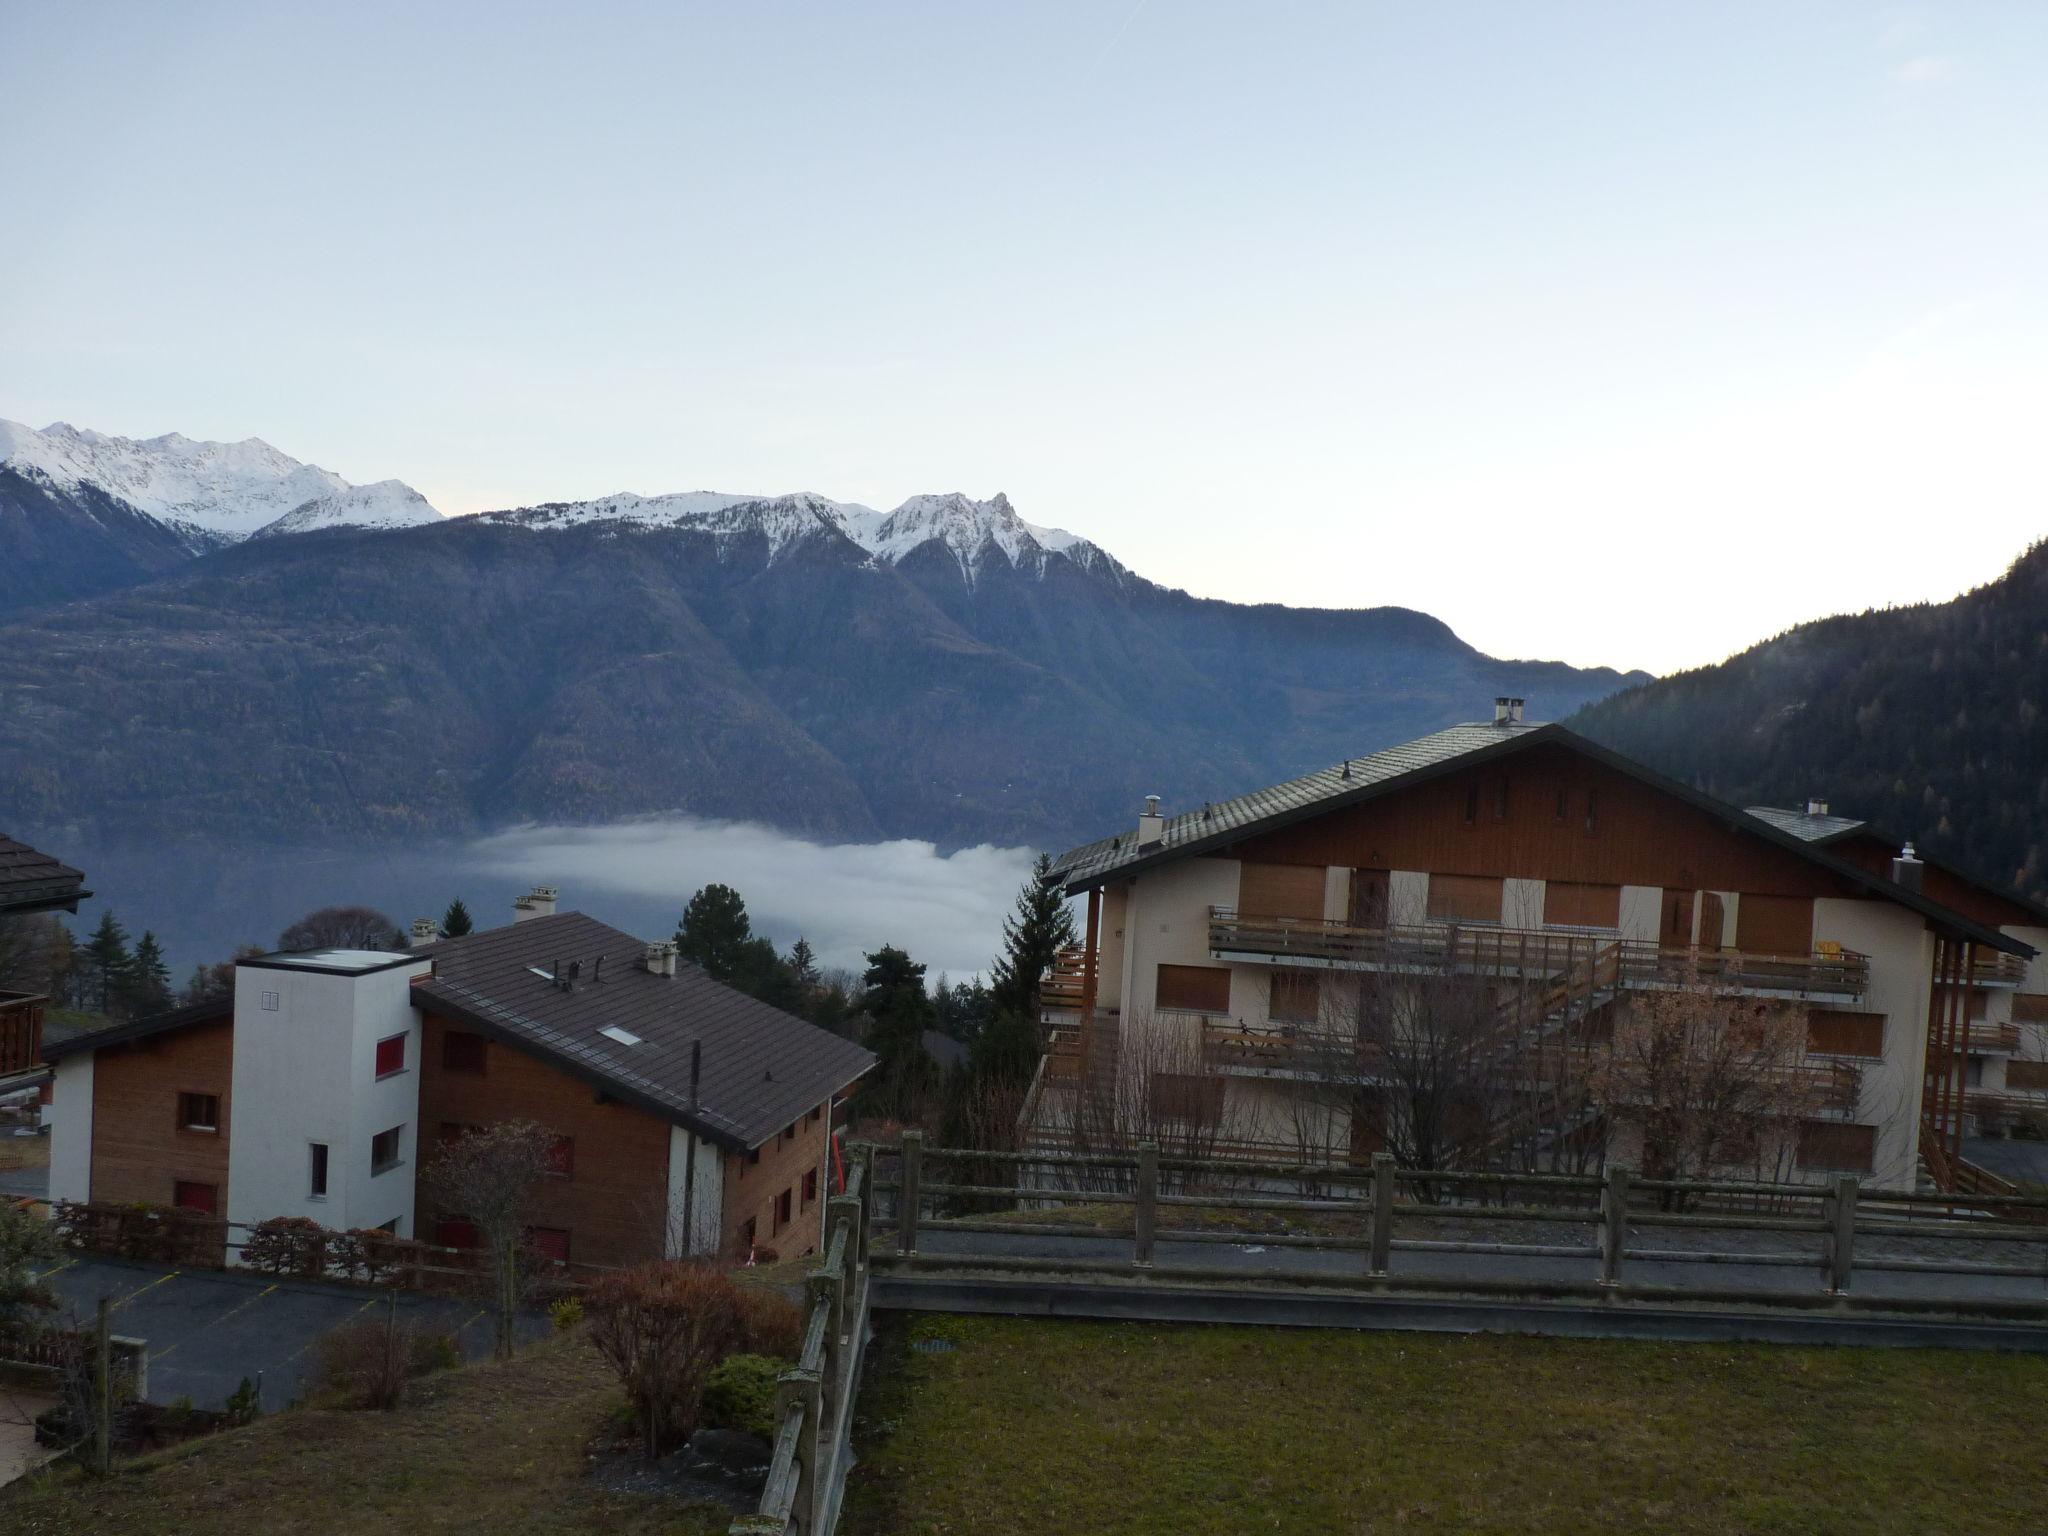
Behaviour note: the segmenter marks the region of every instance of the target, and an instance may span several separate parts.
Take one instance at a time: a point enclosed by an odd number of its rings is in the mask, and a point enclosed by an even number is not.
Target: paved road
[[[2048,1142],[1998,1138],[1966,1138],[1962,1147],[1965,1158],[2007,1178],[2048,1186]]]
[[[380,1315],[388,1294],[355,1287],[268,1278],[244,1273],[179,1269],[82,1256],[59,1266],[47,1274],[60,1299],[60,1319],[89,1322],[101,1295],[113,1299],[113,1331],[148,1341],[150,1401],[165,1403],[188,1396],[196,1407],[218,1408],[244,1377],[261,1377],[264,1409],[281,1409],[298,1395],[318,1338],[359,1315]],[[395,1300],[400,1317],[455,1331],[464,1355],[474,1359],[490,1352],[490,1321],[473,1299],[401,1294]],[[521,1332],[533,1336],[548,1330],[545,1317],[523,1319]]]
[[[1630,1249],[1721,1253],[1753,1258],[1753,1262],[1679,1262],[1629,1259],[1621,1275],[1626,1284],[1821,1293],[1820,1235],[1641,1227],[1630,1230]],[[2048,1241],[1943,1240],[1862,1235],[1855,1250],[1860,1257],[1947,1258],[2030,1268],[2026,1276],[1959,1275],[1856,1269],[1850,1293],[1860,1297],[2048,1301]],[[1157,1265],[1189,1265],[1255,1275],[1356,1276],[1367,1270],[1365,1253],[1278,1247],[1249,1236],[1225,1242],[1160,1241],[1154,1253]],[[1393,1275],[1522,1283],[1593,1282],[1598,1276],[1598,1259],[1460,1254],[1397,1249],[1390,1262]],[[927,1224],[920,1232],[920,1254],[1007,1255],[1128,1262],[1131,1239],[1087,1234],[1044,1236],[984,1233]],[[1511,1230],[1474,1219],[1434,1223],[1426,1234],[1419,1223],[1403,1223],[1398,1235],[1431,1239],[1591,1247],[1596,1240],[1592,1223],[1516,1222]]]

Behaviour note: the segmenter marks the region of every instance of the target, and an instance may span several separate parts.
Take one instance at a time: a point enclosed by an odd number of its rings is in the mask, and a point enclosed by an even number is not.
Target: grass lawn
[[[66,1471],[0,1491],[0,1530],[15,1536],[186,1536],[194,1532],[231,1531],[296,1536],[333,1532],[364,1536],[462,1531],[517,1536],[599,1531],[625,1536],[706,1536],[728,1530],[730,1512],[647,1496],[605,1493],[590,1481],[584,1449],[621,1396],[616,1381],[592,1349],[578,1338],[557,1338],[535,1346],[511,1362],[440,1373],[416,1384],[408,1404],[396,1411],[299,1409],[122,1466],[102,1484]]]
[[[2048,1417],[2048,1359],[1966,1353],[1589,1341],[918,1316],[891,1319],[870,1360],[844,1531],[849,1536],[1060,1532],[1064,1536],[1278,1532],[1719,1533],[2037,1533],[2048,1528],[2048,1463],[2039,1438]],[[951,1352],[912,1352],[912,1339],[944,1339]]]

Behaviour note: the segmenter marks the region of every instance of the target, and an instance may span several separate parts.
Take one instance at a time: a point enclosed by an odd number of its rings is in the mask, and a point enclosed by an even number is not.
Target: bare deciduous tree
[[[535,1191],[550,1168],[556,1136],[530,1121],[505,1121],[476,1129],[445,1145],[424,1172],[426,1185],[444,1215],[461,1217],[475,1229],[485,1253],[487,1286],[494,1312],[494,1350],[501,1359],[512,1354],[516,1316],[537,1268],[529,1251],[527,1235]]]
[[[280,935],[279,948],[283,950],[334,948],[396,951],[405,947],[400,931],[392,920],[376,910],[361,906],[331,906],[311,912],[286,928]]]

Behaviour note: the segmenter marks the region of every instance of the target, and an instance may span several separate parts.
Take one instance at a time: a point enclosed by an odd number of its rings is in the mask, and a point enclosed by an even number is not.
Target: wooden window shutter
[[[2048,994],[2016,994],[2013,1000],[2012,1017],[2015,1022],[2026,1023],[2048,1023]]]
[[[1158,1008],[1218,1013],[1228,1013],[1230,1009],[1230,970],[1223,967],[1162,964],[1158,967],[1155,1001]]]
[[[1799,1167],[1835,1171],[1868,1173],[1874,1170],[1876,1128],[1869,1125],[1810,1120],[1801,1123],[1796,1158]]]
[[[2014,1090],[2039,1092],[2048,1091],[2048,1061],[2037,1061],[2014,1059],[2008,1062],[2006,1079],[2007,1087]]]
[[[1550,881],[1545,884],[1543,921],[1546,925],[1611,929],[1619,927],[1620,886],[1616,885]]]
[[[1278,970],[1272,976],[1269,1017],[1277,1021],[1299,1023],[1314,1023],[1320,1016],[1320,976],[1313,971]]]
[[[1743,893],[1738,896],[1736,920],[1736,949],[1744,953],[1806,956],[1812,954],[1813,902],[1811,898],[1758,895]]]
[[[1500,877],[1431,874],[1428,881],[1427,915],[1432,921],[1497,923],[1501,920],[1503,883]]]
[[[1254,917],[1289,918],[1318,921],[1324,917],[1325,869],[1319,866],[1248,863],[1241,866],[1238,908],[1240,915]]]
[[[1156,1118],[1192,1121],[1214,1125],[1222,1119],[1225,1085],[1223,1077],[1161,1072],[1153,1075],[1149,1083],[1150,1112]]]
[[[1816,1008],[1810,1011],[1807,1048],[1810,1052],[1876,1058],[1883,1056],[1885,1015],[1876,1013]]]
[[[205,1183],[185,1181],[176,1181],[174,1185],[173,1204],[176,1208],[211,1215],[215,1213],[217,1200],[217,1186]]]

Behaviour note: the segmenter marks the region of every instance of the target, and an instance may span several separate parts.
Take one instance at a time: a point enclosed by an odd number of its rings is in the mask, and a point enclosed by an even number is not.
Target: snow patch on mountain
[[[251,538],[264,538],[338,527],[386,529],[441,523],[443,517],[422,495],[399,480],[388,479],[306,502],[255,532]]]
[[[196,549],[237,542],[312,503],[344,501],[357,487],[333,472],[294,459],[256,437],[233,443],[193,440],[175,432],[144,441],[108,435],[59,421],[40,431],[0,419],[0,461],[37,471],[67,490],[87,483],[178,529]],[[380,489],[361,504],[378,517],[390,516],[398,499]]]

